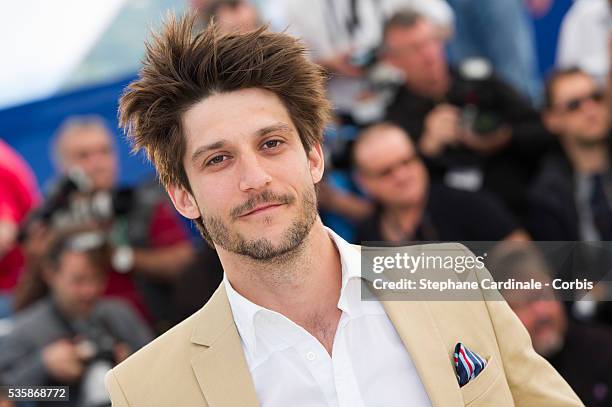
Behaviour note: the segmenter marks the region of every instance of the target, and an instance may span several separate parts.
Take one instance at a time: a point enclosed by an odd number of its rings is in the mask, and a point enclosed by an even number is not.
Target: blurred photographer
[[[604,92],[593,78],[577,67],[553,72],[546,84],[546,105],[543,115],[544,121],[549,128],[559,139],[561,147],[547,155],[543,160],[541,170],[530,189],[530,228],[534,236],[539,240],[592,241],[612,241],[612,200],[610,194],[612,183],[611,159],[612,149],[610,115],[605,103]]]
[[[106,371],[152,339],[150,331],[140,318],[124,302],[100,298],[106,285],[109,254],[103,235],[96,232],[57,238],[43,258],[43,277],[48,293],[40,300],[27,309],[16,314],[14,327],[0,347],[0,383],[4,385],[70,385],[70,405],[87,407],[110,405],[103,387],[103,378]]]
[[[53,154],[60,178],[31,223],[26,240],[31,245],[33,240],[41,240],[44,234],[63,230],[72,231],[80,229],[103,230],[110,234],[112,250],[112,269],[106,294],[122,297],[128,301],[161,331],[167,328],[166,322],[172,319],[168,303],[174,283],[192,260],[194,252],[183,225],[170,205],[164,192],[155,184],[147,184],[131,189],[117,188],[118,157],[113,137],[103,120],[95,116],[71,117],[60,127],[53,146]],[[35,254],[29,260],[36,263]]]
[[[399,9],[407,7],[415,7],[436,21],[436,28],[447,35],[452,31],[453,17],[451,7],[443,0],[313,0],[309,1],[297,0],[286,0],[281,2],[289,33],[303,40],[311,54],[311,58],[329,72],[327,90],[336,114],[344,124],[353,124],[366,125],[383,118],[385,97],[371,87],[375,79],[376,51],[380,44],[385,21]]]
[[[197,9],[201,27],[205,27],[211,19],[214,19],[221,32],[225,33],[250,31],[256,28],[261,24],[257,8],[248,0],[208,0]]]
[[[356,242],[452,241],[498,241],[505,240],[522,241],[530,238],[516,223],[512,216],[495,198],[487,194],[456,190],[431,181],[429,175],[408,135],[395,124],[381,123],[368,128],[359,135],[353,148],[354,175],[357,183],[375,202],[376,208],[371,216],[359,224]]]
[[[449,186],[472,191],[487,189],[496,194],[521,218],[526,213],[525,190],[541,156],[555,140],[543,126],[536,111],[513,89],[495,77],[490,65],[484,60],[469,60],[458,69],[448,66],[444,50],[445,42],[428,18],[416,12],[408,10],[399,12],[387,21],[384,32],[384,43],[380,52],[381,58],[401,71],[406,82],[398,88],[394,100],[387,108],[387,119],[398,124],[408,132],[425,158],[433,177],[443,180]]]

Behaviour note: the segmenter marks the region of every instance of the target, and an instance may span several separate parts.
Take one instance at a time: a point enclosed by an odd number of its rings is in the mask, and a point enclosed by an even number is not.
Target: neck
[[[577,172],[589,175],[591,174],[601,173],[609,169],[609,155],[607,150],[607,146],[605,142],[586,144],[582,143],[565,143],[565,148],[569,158],[574,168]]]
[[[83,314],[79,313],[72,309],[61,301],[55,294],[51,294],[51,298],[53,305],[63,318],[69,321],[73,321],[81,319],[87,319],[91,313]]]
[[[426,202],[423,201],[412,205],[392,207],[386,208],[383,214],[383,233],[387,239],[393,241],[404,240],[407,236],[411,236],[416,230],[422,218]]]
[[[236,291],[255,304],[280,313],[306,329],[318,319],[325,319],[336,312],[340,293],[342,274],[340,256],[331,238],[318,217],[309,234],[298,248],[293,252],[268,262],[262,262],[218,248],[219,256],[228,280]]]
[[[445,69],[439,77],[431,80],[420,80],[412,82],[408,79],[406,83],[407,87],[413,92],[423,97],[437,101],[443,99],[450,89],[451,82],[448,69]]]

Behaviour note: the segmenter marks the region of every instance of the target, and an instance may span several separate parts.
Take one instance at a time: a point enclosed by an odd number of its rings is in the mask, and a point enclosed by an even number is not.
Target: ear
[[[324,156],[321,143],[316,143],[318,144],[313,145],[307,155],[308,160],[311,174],[314,184],[318,183],[322,179],[324,172]]]
[[[201,215],[197,203],[193,195],[182,187],[175,185],[169,185],[166,189],[171,199],[174,206],[179,213],[185,217],[189,219],[198,219]]]

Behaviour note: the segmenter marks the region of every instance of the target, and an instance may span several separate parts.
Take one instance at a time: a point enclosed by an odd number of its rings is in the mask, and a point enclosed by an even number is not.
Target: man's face
[[[422,203],[427,192],[428,176],[424,165],[416,153],[414,146],[409,138],[400,128],[383,128],[376,134],[371,134],[364,140],[358,144],[355,153],[358,181],[365,190],[376,200],[386,206],[401,207],[418,205]]]
[[[188,110],[182,118],[187,149],[183,162],[193,193],[189,193],[180,187],[170,186],[169,192],[176,207],[184,216],[194,219],[201,216],[212,241],[222,249],[260,260],[269,260],[298,248],[308,234],[317,216],[315,185],[323,175],[323,163],[321,145],[316,145],[306,154],[294,124],[282,102],[274,93],[259,89],[246,89],[211,96],[201,101]]]
[[[104,271],[100,270],[98,265],[93,264],[87,254],[76,251],[66,251],[61,256],[58,264],[55,270],[49,270],[46,274],[47,278],[47,282],[50,287],[53,297],[62,309],[74,317],[86,317],[91,311],[96,302],[100,297],[105,289],[106,281]]]
[[[198,10],[202,9],[207,6],[210,2],[210,0],[189,0],[189,3],[192,8],[196,10]]]
[[[387,61],[404,73],[407,86],[417,91],[423,90],[435,93],[439,91],[438,87],[443,86],[447,73],[447,65],[444,52],[444,44],[441,36],[436,27],[424,18],[411,27],[393,27],[387,33],[384,43],[384,54]]]
[[[545,122],[552,131],[571,142],[580,143],[587,143],[599,142],[605,139],[609,130],[609,118],[607,109],[603,101],[603,94],[593,79],[582,73],[577,73],[558,78],[554,84],[552,97],[553,101],[552,106],[544,116]]]
[[[507,301],[526,328],[531,337],[534,349],[541,355],[545,357],[552,356],[562,348],[564,341],[566,326],[566,317],[561,303],[554,299],[549,298],[545,299],[523,300]]]
[[[105,129],[95,126],[76,128],[63,135],[59,145],[59,151],[62,169],[65,173],[75,167],[82,169],[85,174],[93,184],[95,190],[108,190],[114,187],[116,179],[118,164],[118,160],[113,141],[108,133]]]

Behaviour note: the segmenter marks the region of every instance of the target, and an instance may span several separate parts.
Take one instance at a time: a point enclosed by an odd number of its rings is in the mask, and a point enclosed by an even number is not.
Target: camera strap
[[[52,313],[56,319],[61,325],[68,334],[71,339],[78,334],[78,333],[71,321],[66,317],[59,307],[55,300],[52,297],[50,300],[50,309]]]
[[[85,329],[78,329],[79,324],[66,317],[57,304],[55,300],[51,299],[51,311],[54,316],[68,334],[71,339],[78,335],[85,334]],[[108,334],[115,338],[117,337],[111,325],[107,321],[107,320],[100,315],[96,315],[95,310],[91,314],[90,318],[82,320],[82,326],[97,326],[102,329]]]
[[[326,13],[326,20],[331,43],[338,44],[338,36],[341,35],[351,44],[354,40],[358,29],[363,22],[360,15],[359,4],[364,0],[344,0],[347,10],[343,10],[339,8],[342,1],[336,0],[327,0],[327,7],[329,11]],[[378,15],[380,20],[381,30],[386,19],[382,4],[383,0],[369,0]]]
[[[352,39],[354,36],[355,31],[359,25],[360,19],[359,14],[357,8],[357,4],[358,0],[349,0],[350,6],[349,11],[349,15],[345,23],[347,31]]]

